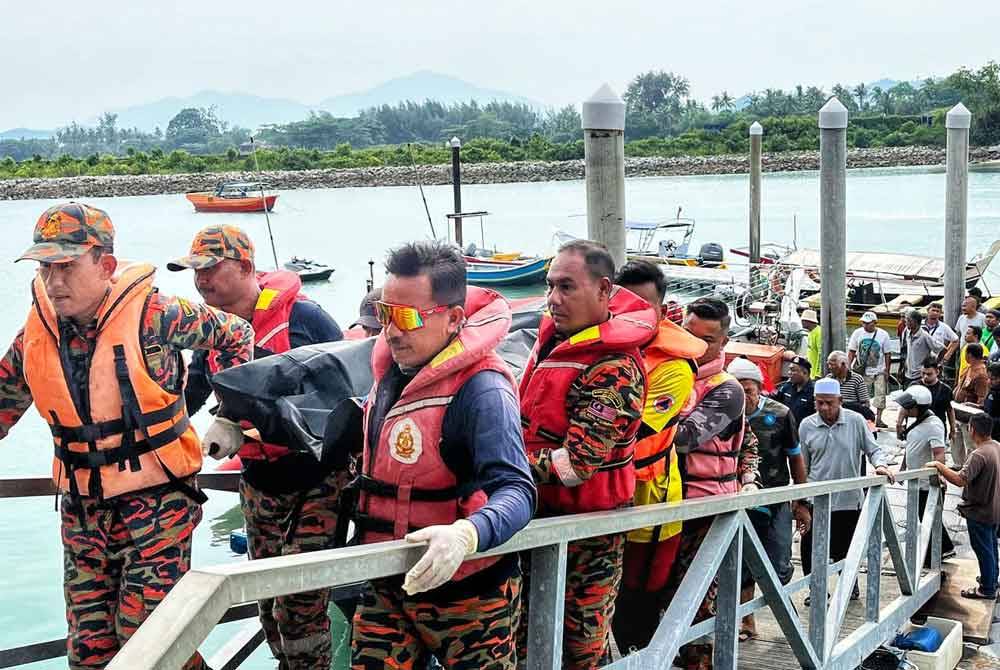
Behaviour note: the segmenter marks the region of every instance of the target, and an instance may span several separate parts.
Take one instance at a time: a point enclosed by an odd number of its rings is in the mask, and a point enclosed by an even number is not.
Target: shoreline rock
[[[134,196],[167,194],[212,190],[218,182],[256,180],[258,175],[250,172],[225,172],[220,173],[15,179],[0,180],[0,200]],[[384,167],[304,170],[300,171],[264,171],[259,175],[273,190],[391,186],[436,185],[451,184],[450,165],[434,165],[413,167]],[[462,182],[468,184],[478,184],[578,180],[584,178],[584,164],[582,160],[559,162],[528,161],[509,163],[479,163],[463,165]],[[688,156],[673,158],[649,157],[625,159],[627,177],[678,176],[740,174],[748,172],[749,158],[745,155],[720,155],[716,156]],[[848,168],[881,168],[915,166],[944,166],[946,149],[933,147],[898,147],[871,149],[851,149],[847,155]],[[783,172],[819,169],[819,151],[767,153],[763,157],[764,172]],[[970,148],[970,162],[1000,161],[1000,146]]]

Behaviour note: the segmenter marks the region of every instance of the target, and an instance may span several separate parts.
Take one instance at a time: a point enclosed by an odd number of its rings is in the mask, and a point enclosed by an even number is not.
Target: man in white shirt
[[[938,357],[939,362],[944,363],[951,359],[959,345],[960,335],[942,320],[943,312],[943,305],[939,302],[933,302],[928,306],[926,319],[922,327],[931,337],[935,344],[934,352]]]
[[[945,462],[946,441],[944,423],[933,413],[933,395],[928,388],[920,384],[914,384],[905,391],[890,396],[900,407],[900,422],[897,428],[897,437],[905,442],[903,469],[920,469],[929,461]],[[946,528],[942,528],[942,557],[949,557],[955,554],[954,547]],[[928,481],[921,481],[918,502],[919,515],[923,515],[928,495],[929,485]],[[924,564],[929,567],[929,554]],[[907,427],[907,420],[912,420]]]
[[[973,295],[969,295],[962,301],[961,312],[956,323],[955,331],[960,334],[964,334],[966,330],[969,326],[976,326],[982,328],[985,326],[985,315],[978,311],[979,305],[978,300]]]
[[[878,316],[873,312],[867,311],[861,317],[862,326],[854,331],[850,338],[848,346],[848,361],[850,369],[863,375],[868,386],[873,406],[876,411],[876,426],[883,428],[887,426],[882,422],[882,413],[885,407],[885,398],[888,386],[887,380],[891,363],[891,343],[888,333],[877,326]]]

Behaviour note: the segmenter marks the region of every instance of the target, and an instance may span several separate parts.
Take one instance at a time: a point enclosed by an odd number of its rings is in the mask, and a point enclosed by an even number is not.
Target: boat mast
[[[262,177],[256,153],[254,138],[250,136],[251,151],[253,156],[257,174],[258,183],[260,187],[261,195],[261,199],[265,215],[268,233],[273,256],[274,263],[276,271],[280,270],[277,257],[276,248],[271,227]]]
[[[413,167],[414,177],[419,189],[432,235],[432,239],[436,239],[436,234],[425,195],[422,185],[419,173],[413,154],[412,146],[409,142],[407,145],[412,167]]]

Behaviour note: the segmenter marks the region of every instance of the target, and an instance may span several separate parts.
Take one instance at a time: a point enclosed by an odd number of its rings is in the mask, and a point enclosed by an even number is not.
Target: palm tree
[[[841,103],[851,112],[856,112],[858,108],[853,96],[850,91],[838,83],[832,87],[832,92],[833,96],[836,96]]]
[[[734,101],[727,91],[723,91],[721,94],[713,96],[712,101],[711,108],[714,112],[718,113],[731,110],[734,105]]]
[[[866,111],[868,107],[868,99],[869,95],[867,87],[864,83],[860,83],[854,87],[854,94],[857,98],[860,111]]]

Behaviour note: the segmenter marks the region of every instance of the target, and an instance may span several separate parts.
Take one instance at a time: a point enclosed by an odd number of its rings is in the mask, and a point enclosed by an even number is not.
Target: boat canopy
[[[693,221],[682,223],[645,222],[633,220],[630,220],[625,223],[626,230],[645,231],[653,231],[661,229],[687,228],[693,225]]]
[[[943,258],[917,255],[882,252],[848,252],[846,260],[847,269],[850,274],[861,276],[893,275],[902,279],[932,282],[943,282],[946,264]],[[814,268],[820,268],[820,254],[818,250],[808,249],[800,249],[791,252],[780,260],[779,264]],[[967,279],[981,276],[1000,249],[1000,241],[993,244],[987,252],[974,258],[967,266]]]
[[[220,190],[259,190],[267,187],[267,184],[262,182],[226,182],[219,185],[218,189]]]

